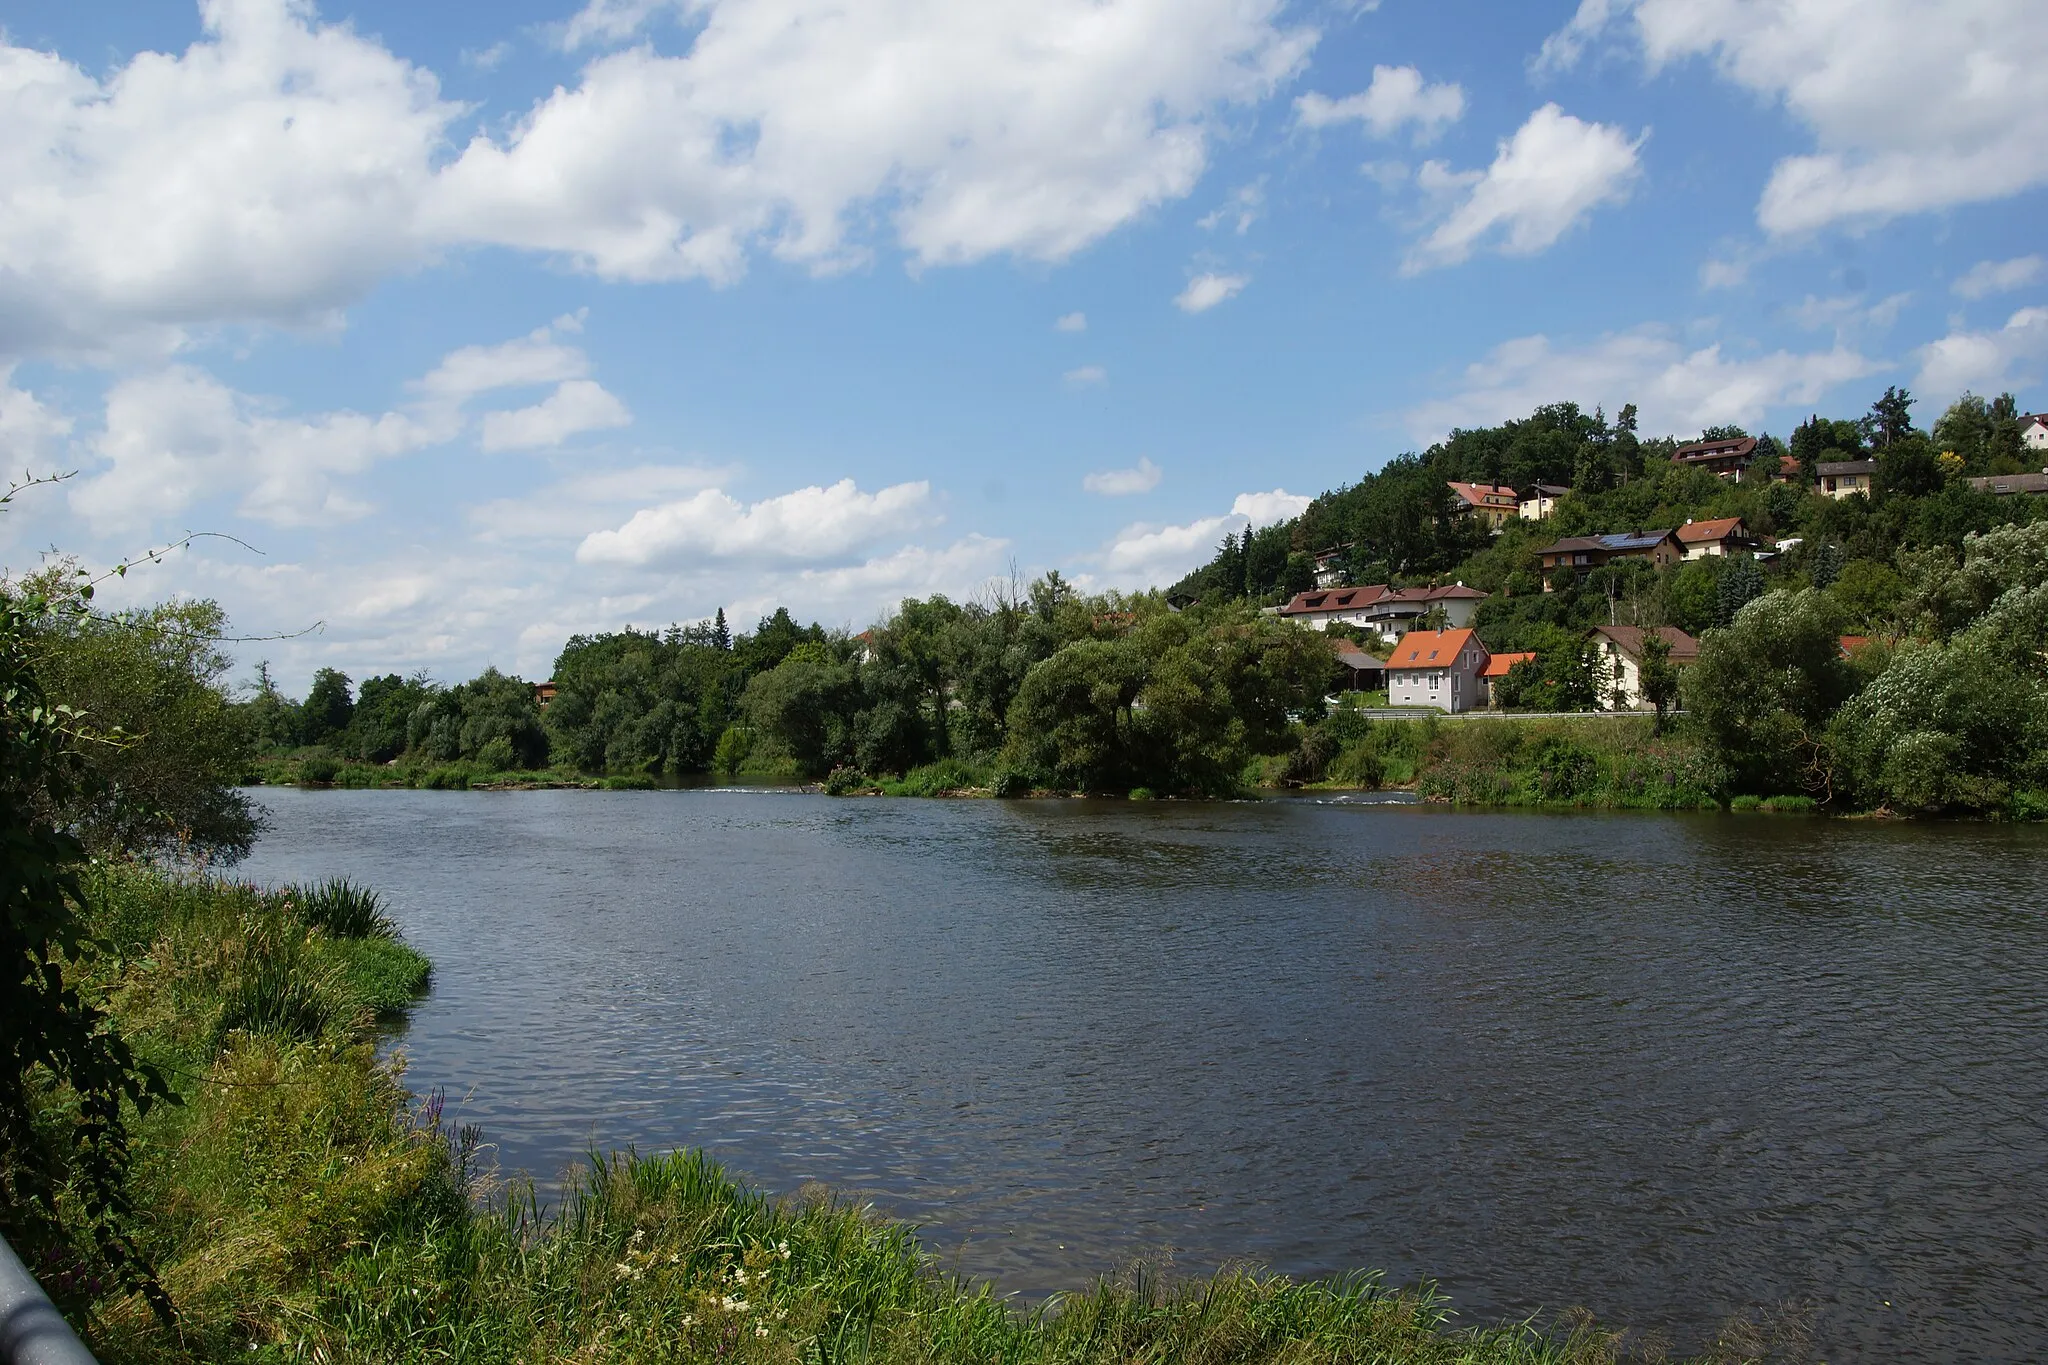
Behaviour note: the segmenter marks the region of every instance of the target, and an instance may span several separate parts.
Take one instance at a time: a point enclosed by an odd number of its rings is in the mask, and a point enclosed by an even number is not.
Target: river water
[[[414,1089],[443,1087],[464,1120],[482,1124],[503,1166],[549,1185],[589,1147],[703,1145],[772,1191],[822,1180],[922,1224],[944,1263],[1026,1295],[1074,1286],[1143,1254],[1192,1272],[1234,1259],[1306,1275],[1378,1267],[1400,1283],[1433,1276],[1468,1322],[1580,1307],[1695,1347],[1730,1315],[1810,1303],[1826,1359],[2048,1360],[2048,829],[1722,816],[1479,814],[1349,803],[918,802],[730,791],[464,793],[263,791],[275,825],[240,872],[266,882],[345,874],[381,888],[437,974],[404,1039]]]

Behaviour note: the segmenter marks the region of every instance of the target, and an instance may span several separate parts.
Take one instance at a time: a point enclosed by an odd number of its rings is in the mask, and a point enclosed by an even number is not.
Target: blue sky
[[[319,632],[245,647],[298,687],[316,666],[467,677],[487,662],[541,677],[569,633],[791,607],[800,617],[858,629],[904,595],[973,596],[996,578],[1054,567],[1098,587],[1161,586],[1201,560],[1227,530],[1275,518],[1456,426],[1492,423],[1552,400],[1641,408],[1647,434],[1732,422],[1783,434],[1808,410],[1855,415],[1888,383],[1912,387],[1924,421],[1965,387],[2048,407],[2048,84],[2037,77],[2048,11],[2035,0],[1586,0],[1549,4],[1208,0],[523,0],[496,4],[246,0],[143,4],[0,1],[0,451],[10,470],[76,471],[0,518],[0,559],[19,572],[53,546],[97,563],[195,529],[231,533],[262,553],[206,541],[121,585],[128,597],[216,596],[245,633]]]

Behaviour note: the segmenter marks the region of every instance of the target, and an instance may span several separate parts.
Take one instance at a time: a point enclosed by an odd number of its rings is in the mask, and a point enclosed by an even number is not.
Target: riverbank
[[[517,1190],[493,1189],[477,1167],[478,1133],[449,1131],[438,1098],[408,1095],[401,1071],[378,1061],[375,1045],[431,970],[363,897],[274,894],[220,883],[181,883],[130,870],[102,870],[92,879],[92,926],[110,948],[90,977],[141,1054],[166,1069],[185,1102],[141,1122],[134,1185],[141,1239],[179,1311],[178,1333],[167,1333],[134,1296],[101,1294],[93,1263],[75,1247],[30,1244],[21,1249],[104,1361],[740,1360],[745,1361],[1337,1361],[1584,1362],[1615,1360],[1620,1339],[1585,1322],[1461,1331],[1427,1289],[1392,1289],[1371,1275],[1312,1282],[1237,1272],[1171,1284],[1141,1271],[1105,1278],[1030,1313],[935,1272],[912,1230],[820,1193],[770,1201],[696,1153],[605,1158],[548,1210]],[[1759,1359],[1766,1345],[1735,1332],[1712,1359]]]

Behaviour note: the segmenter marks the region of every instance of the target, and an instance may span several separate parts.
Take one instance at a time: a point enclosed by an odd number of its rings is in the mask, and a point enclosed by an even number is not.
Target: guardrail
[[[97,1365],[96,1361],[4,1238],[0,1238],[0,1365]]]

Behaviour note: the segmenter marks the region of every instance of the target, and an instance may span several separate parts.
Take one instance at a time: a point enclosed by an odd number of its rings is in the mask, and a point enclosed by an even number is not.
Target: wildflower
[[[786,1261],[790,1258],[790,1249],[786,1240],[778,1243],[777,1248],[780,1258]]]
[[[727,1296],[721,1299],[722,1306],[728,1311],[739,1312],[745,1312],[749,1310],[749,1303],[743,1298]]]
[[[681,1325],[686,1328],[694,1326],[696,1321],[694,1315],[690,1314],[685,1314],[681,1321]]]
[[[768,1327],[756,1325],[755,1334],[756,1338],[766,1338],[769,1334]]]
[[[630,1277],[633,1269],[629,1263],[622,1261],[616,1265],[615,1270],[616,1277],[621,1279]]]

